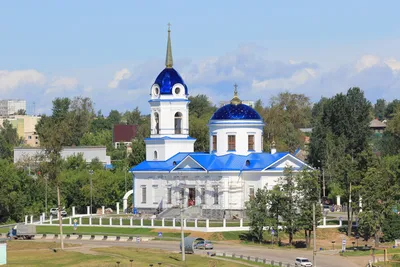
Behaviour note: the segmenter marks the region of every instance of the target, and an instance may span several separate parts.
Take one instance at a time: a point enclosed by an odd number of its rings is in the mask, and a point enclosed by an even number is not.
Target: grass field
[[[196,267],[211,266],[226,267],[230,266],[235,267],[244,266],[245,261],[227,261],[220,259],[207,257],[196,255],[186,255],[186,262],[181,262],[181,255],[177,253],[167,253],[161,250],[128,248],[122,247],[98,248],[91,249],[87,248],[78,248],[80,252],[70,250],[74,248],[69,247],[63,251],[55,249],[58,244],[48,242],[44,243],[24,241],[13,241],[8,243],[8,266],[117,266],[121,267],[128,266],[148,266],[152,264],[159,267],[158,263],[163,264],[160,266],[187,266]],[[129,260],[133,260],[132,264]]]

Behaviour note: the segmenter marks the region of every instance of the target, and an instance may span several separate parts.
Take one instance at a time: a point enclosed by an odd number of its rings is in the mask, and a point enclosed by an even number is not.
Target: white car
[[[301,257],[297,257],[295,261],[295,265],[296,267],[298,266],[303,267],[301,266],[311,267],[313,266],[311,262],[306,258]]]
[[[50,215],[54,216],[58,216],[58,208],[51,208],[50,211]],[[61,209],[61,215],[62,217],[66,217],[67,216],[67,212],[63,209],[62,211]]]

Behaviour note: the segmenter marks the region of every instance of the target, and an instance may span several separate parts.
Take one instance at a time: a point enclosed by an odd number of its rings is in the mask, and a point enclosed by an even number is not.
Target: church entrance
[[[188,207],[196,205],[195,204],[195,188],[189,188],[188,203]]]

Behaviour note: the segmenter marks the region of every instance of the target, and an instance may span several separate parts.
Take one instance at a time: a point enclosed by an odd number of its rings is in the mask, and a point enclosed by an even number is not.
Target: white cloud
[[[36,70],[18,70],[14,71],[0,70],[0,89],[3,93],[25,85],[45,85],[46,79],[44,75]]]
[[[131,75],[130,71],[126,68],[125,68],[118,71],[116,72],[114,76],[114,78],[110,83],[109,81],[108,87],[113,89],[117,88],[122,80],[128,79],[132,76]]]
[[[71,91],[75,89],[77,89],[79,83],[77,79],[74,77],[54,77],[48,87],[45,93],[47,94],[54,93],[58,93],[66,91]]]
[[[372,55],[365,55],[361,57],[356,64],[355,69],[356,67],[357,72],[361,72],[363,70],[371,67],[378,64],[381,61],[379,57]]]
[[[400,71],[400,62],[393,58],[386,60],[385,63],[387,65],[394,71]]]

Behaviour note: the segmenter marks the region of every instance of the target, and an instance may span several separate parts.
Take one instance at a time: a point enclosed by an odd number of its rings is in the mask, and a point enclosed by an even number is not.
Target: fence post
[[[76,215],[75,206],[73,206],[72,209],[72,216],[74,217]]]
[[[102,217],[99,217],[99,224],[101,227],[102,223]]]
[[[106,214],[105,213],[105,206],[102,206],[102,215]]]
[[[196,217],[195,222],[195,228],[199,227],[198,226],[198,219]]]
[[[153,228],[154,224],[154,218],[151,218],[151,225]]]
[[[45,218],[46,216],[44,211],[42,214],[42,222],[46,221],[45,220]]]
[[[172,225],[175,229],[176,225],[176,220],[174,217],[172,221]]]
[[[28,224],[28,215],[25,215],[25,224]]]
[[[183,226],[186,227],[187,227],[187,219],[184,219],[183,222]]]
[[[326,216],[324,216],[323,219],[323,225],[326,226]]]
[[[140,220],[141,220],[140,224],[142,228],[144,224],[143,216]]]
[[[122,217],[120,217],[120,226],[124,225],[123,224],[122,221]]]
[[[162,227],[165,227],[165,218],[162,218]]]
[[[209,228],[209,219],[206,219],[206,228]]]
[[[30,223],[33,224],[33,215],[30,215]]]
[[[52,224],[52,215],[50,215],[50,219],[49,224]]]
[[[72,225],[72,217],[69,217],[69,225]]]
[[[130,225],[132,228],[133,224],[133,217],[130,217]]]
[[[79,225],[82,225],[82,217],[79,217]]]
[[[243,218],[240,218],[240,227],[243,227]]]
[[[116,203],[117,211],[117,215],[119,215],[120,210],[119,206],[119,202]]]
[[[92,217],[89,217],[89,224],[91,227],[92,223]]]
[[[226,228],[226,219],[224,217],[223,222],[223,228]]]
[[[110,217],[109,220],[109,225],[112,226],[112,217]]]
[[[90,206],[87,206],[87,215],[90,215]]]

